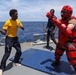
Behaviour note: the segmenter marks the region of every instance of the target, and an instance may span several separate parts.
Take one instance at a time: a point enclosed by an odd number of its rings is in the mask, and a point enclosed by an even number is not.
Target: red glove
[[[52,18],[53,16],[53,12],[49,12],[45,15],[49,18]]]

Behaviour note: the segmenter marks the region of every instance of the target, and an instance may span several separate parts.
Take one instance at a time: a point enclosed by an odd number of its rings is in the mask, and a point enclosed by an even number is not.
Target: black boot
[[[57,66],[60,65],[60,61],[58,62],[54,61],[51,65],[53,66]]]

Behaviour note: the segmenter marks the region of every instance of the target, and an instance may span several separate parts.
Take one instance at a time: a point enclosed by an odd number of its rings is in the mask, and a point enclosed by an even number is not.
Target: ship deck
[[[22,65],[20,66],[18,66],[12,67],[12,64],[10,60],[8,58],[7,63],[7,67],[5,71],[4,70],[3,75],[18,75],[16,74],[21,75],[49,75],[49,74],[36,70]],[[46,44],[34,45],[33,46],[32,42],[23,42],[25,43],[21,43],[22,52],[30,48],[39,49],[47,51],[51,51],[50,50],[43,48]],[[4,52],[4,46],[0,46],[0,61],[2,59]],[[15,54],[15,49],[13,47],[12,50],[11,54],[9,58],[14,56]],[[53,47],[55,50],[55,46],[52,42],[51,45],[50,43],[51,47]]]
[[[37,70],[23,65],[19,66],[15,66],[13,67],[11,62],[8,58],[7,62],[7,66],[6,69],[3,73],[3,75],[18,75],[16,74],[21,75],[56,75],[54,74],[50,74]],[[42,50],[52,52],[56,51],[55,50],[56,45],[52,42],[51,41],[50,45],[52,49],[52,50],[44,48],[44,47],[46,44],[33,45],[33,43],[31,42],[23,42],[25,43],[21,43],[22,52],[25,51],[30,48]],[[4,46],[0,46],[0,60],[1,60],[4,53]],[[11,54],[9,58],[13,57],[15,55],[15,51],[16,51],[13,47],[12,50]],[[67,75],[69,75],[68,73]],[[73,75],[72,73],[71,75]]]

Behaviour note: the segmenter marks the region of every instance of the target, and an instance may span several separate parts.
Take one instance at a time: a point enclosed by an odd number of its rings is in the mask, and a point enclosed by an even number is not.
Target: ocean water
[[[35,40],[33,34],[40,34],[44,33],[44,29],[46,28],[47,22],[22,22],[23,26],[24,26],[25,30],[18,29],[18,34],[17,34],[19,38],[19,41],[20,43],[25,42],[31,42]],[[4,22],[0,22],[0,29],[2,29],[2,27],[4,24]],[[43,40],[44,38],[44,36],[40,36],[40,39]],[[57,38],[57,35],[58,31],[56,31],[55,38]],[[0,33],[0,40],[1,38],[1,37],[5,36]]]

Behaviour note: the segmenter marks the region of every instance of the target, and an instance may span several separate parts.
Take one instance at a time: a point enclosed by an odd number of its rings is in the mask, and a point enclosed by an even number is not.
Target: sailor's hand
[[[20,28],[22,26],[19,24],[16,25]]]
[[[48,31],[46,30],[48,29],[44,29],[44,32]]]

